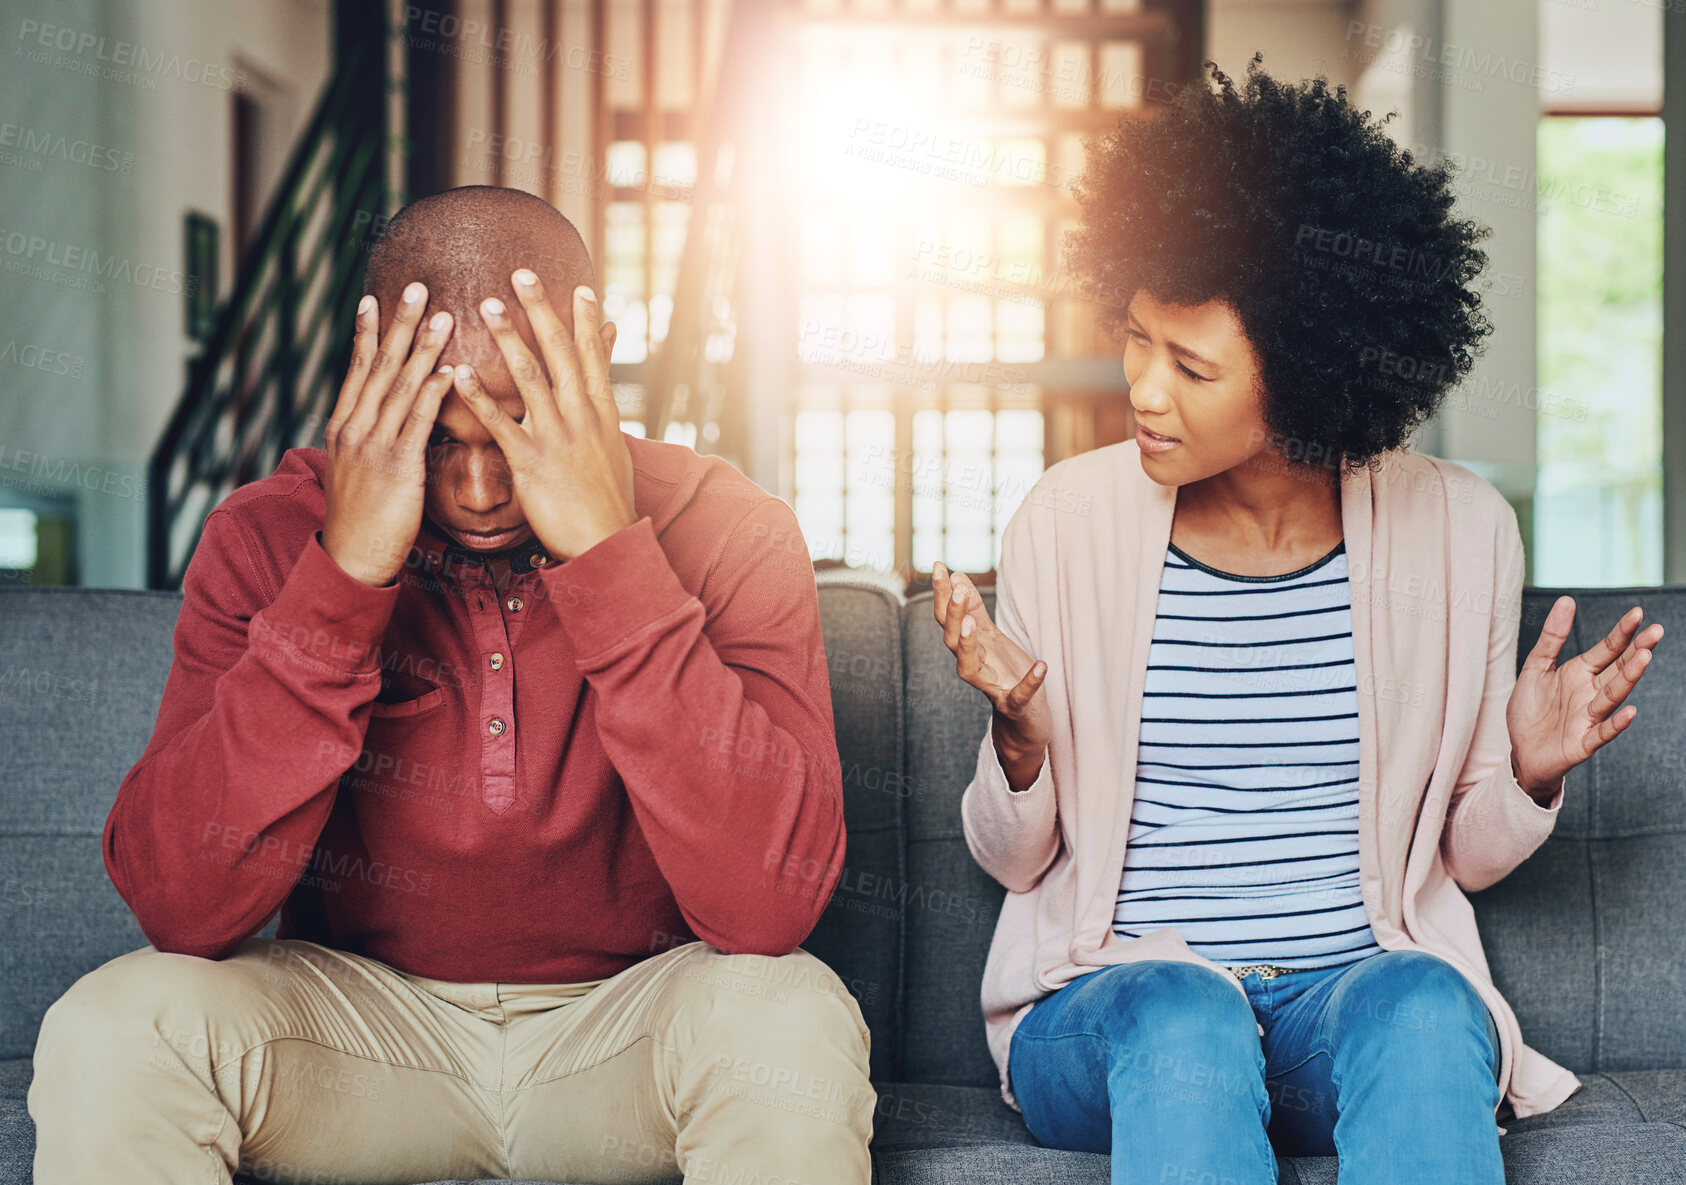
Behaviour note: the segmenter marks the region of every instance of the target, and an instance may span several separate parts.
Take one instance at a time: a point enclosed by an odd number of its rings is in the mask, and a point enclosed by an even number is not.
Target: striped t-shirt
[[[1378,951],[1359,888],[1359,736],[1345,540],[1329,554],[1297,572],[1263,578],[1219,572],[1170,545],[1161,579],[1154,635],[1148,660],[1129,842],[1114,918],[1114,931],[1127,938],[1176,927],[1194,951],[1222,965],[1265,963],[1308,968],[1342,965]]]

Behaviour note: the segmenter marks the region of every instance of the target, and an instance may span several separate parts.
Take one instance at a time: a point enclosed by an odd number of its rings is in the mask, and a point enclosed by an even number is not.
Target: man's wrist
[[[535,530],[539,540],[550,554],[568,561],[581,555],[638,522],[638,515],[628,515],[623,519],[606,523],[579,533],[566,545],[553,543]]]

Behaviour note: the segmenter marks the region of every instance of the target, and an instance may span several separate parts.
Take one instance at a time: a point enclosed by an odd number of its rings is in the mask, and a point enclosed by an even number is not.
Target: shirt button
[[[506,605],[510,612],[519,612],[523,607],[524,603],[522,598],[517,595],[512,595],[507,599]]]
[[[494,717],[489,723],[489,730],[492,735],[500,735],[504,733],[506,729],[506,723],[500,718]]]
[[[489,664],[492,670],[496,671],[501,669],[504,663],[504,656],[500,653],[493,653],[489,658]]]

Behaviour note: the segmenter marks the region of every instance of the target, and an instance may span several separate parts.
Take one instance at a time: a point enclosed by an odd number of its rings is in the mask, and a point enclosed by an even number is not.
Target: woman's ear
[[[600,333],[604,342],[605,356],[612,358],[613,350],[617,332],[615,324],[611,321],[605,321],[600,328]]]

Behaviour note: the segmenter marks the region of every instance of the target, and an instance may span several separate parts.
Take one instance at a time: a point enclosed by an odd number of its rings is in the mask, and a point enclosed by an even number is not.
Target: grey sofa
[[[969,857],[957,810],[988,715],[984,700],[958,682],[923,595],[906,602],[875,584],[823,580],[820,596],[847,797],[847,872],[808,946],[848,982],[873,1030],[872,1068],[880,1099],[873,1147],[876,1177],[884,1183],[1107,1182],[1108,1158],[1041,1148],[1000,1098],[980,1019],[977,986],[1003,892]],[[1533,1046],[1581,1074],[1586,1086],[1554,1113],[1513,1123],[1502,1141],[1509,1180],[1517,1185],[1641,1185],[1686,1181],[1686,742],[1682,732],[1686,660],[1667,639],[1633,699],[1640,709],[1635,728],[1570,776],[1567,801],[1554,837],[1517,872],[1476,900],[1491,966]],[[24,1101],[42,1011],[82,973],[145,942],[103,871],[98,838],[116,787],[147,741],[168,669],[178,594],[18,588],[0,591],[0,870],[0,1185],[30,1181],[34,1131]],[[1686,589],[1574,592],[1580,609],[1566,654],[1580,654],[1633,603],[1686,639]],[[1282,1161],[1282,1182],[1335,1182],[1335,1162],[1331,1158]],[[1519,659],[1530,647],[1558,590],[1528,590]]]

